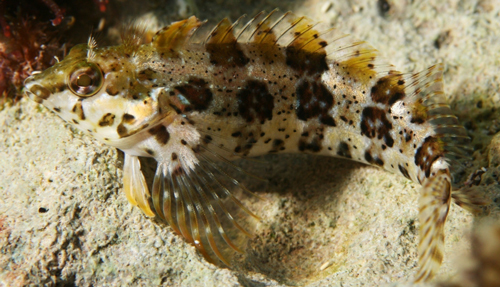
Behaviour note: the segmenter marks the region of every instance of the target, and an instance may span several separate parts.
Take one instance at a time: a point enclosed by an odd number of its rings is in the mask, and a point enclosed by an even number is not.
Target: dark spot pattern
[[[412,108],[411,115],[412,116],[410,122],[413,123],[418,124],[422,124],[426,121],[427,117],[427,109],[423,104],[423,99],[420,99],[414,103]]]
[[[425,172],[426,177],[430,177],[431,168],[432,164],[439,158],[444,156],[444,152],[442,143],[440,143],[438,139],[431,136],[428,136],[424,141],[421,146],[417,150],[415,156],[415,164],[420,167],[421,170]]]
[[[398,74],[390,74],[378,80],[376,84],[371,88],[371,95],[373,102],[380,103],[392,106],[396,102],[404,98],[406,93],[404,91],[405,87],[405,83],[402,79],[402,75]]]
[[[145,151],[147,153],[152,156],[154,156],[154,151],[150,149],[146,148]]]
[[[210,143],[210,141],[211,143],[213,139],[212,138],[210,135],[205,135],[204,139],[203,137],[203,142],[206,144]]]
[[[284,144],[285,146],[285,142],[283,140],[279,139],[274,139],[272,143],[272,147],[269,153],[275,153],[281,151],[285,149]]]
[[[122,122],[129,124],[133,123],[135,119],[136,118],[132,115],[127,113],[125,113],[122,118]]]
[[[138,80],[142,82],[143,81],[149,81],[153,80],[156,76],[156,72],[150,68],[147,68],[143,70],[138,72],[137,77]]]
[[[167,144],[170,138],[170,135],[167,130],[165,126],[161,125],[158,125],[158,126],[151,128],[148,132],[155,137],[155,138],[159,143],[164,145]]]
[[[298,144],[299,150],[303,152],[308,151],[317,152],[321,151],[322,147],[322,143],[320,138],[318,137],[314,137],[311,141],[307,141],[307,139],[303,139],[303,138],[300,139]]]
[[[122,138],[128,136],[128,132],[127,128],[122,124],[124,123],[120,123],[117,127],[117,132],[121,139]]]
[[[384,163],[384,161],[377,156],[374,157],[370,152],[371,151],[366,151],[365,154],[365,159],[368,163],[380,166],[381,167],[383,167]]]
[[[387,118],[385,111],[376,107],[367,107],[362,111],[361,126],[361,134],[366,136],[369,138],[374,138],[383,139],[385,143],[388,147],[393,147],[394,141],[389,132],[392,128],[392,125]]]
[[[340,142],[337,148],[337,155],[338,155],[342,157],[348,158],[352,158],[349,146],[346,142]]]
[[[178,92],[177,96],[185,98],[189,103],[183,107],[185,111],[195,110],[196,111],[201,111],[206,110],[209,106],[213,99],[213,95],[209,87],[208,83],[204,80],[200,78],[194,78],[194,77],[189,80],[187,84],[180,85],[173,88]],[[180,99],[181,103],[184,103],[183,99]]]
[[[178,165],[174,170],[172,173],[172,176],[176,177],[181,175],[185,174],[184,169],[183,170],[182,166]]]
[[[248,80],[245,87],[237,93],[238,110],[241,116],[248,122],[252,122],[256,119],[263,123],[267,120],[271,120],[273,116],[274,102],[274,98],[269,92],[265,83],[257,80]]]
[[[210,62],[215,65],[218,65],[228,67],[242,67],[246,65],[249,61],[248,57],[246,57],[240,46],[236,41],[235,43],[213,44],[210,43],[206,44],[206,49],[209,55]]]
[[[324,71],[328,70],[328,67],[326,59],[326,52],[311,52],[300,49],[294,46],[290,46],[286,48],[286,64],[295,70],[301,73],[306,73],[310,75],[314,75],[323,73]]]
[[[329,126],[336,126],[335,121],[328,113],[334,104],[334,97],[326,87],[322,83],[315,81],[311,81],[304,79],[297,86],[296,90],[297,100],[296,99],[297,105],[296,112],[298,119],[305,121],[312,118],[319,118],[320,122]]]
[[[76,114],[81,120],[85,120],[85,114],[82,106],[82,102],[80,101],[78,101],[73,107],[72,112]]]
[[[406,177],[407,179],[411,180],[411,178],[408,171],[405,167],[400,164],[399,163],[398,167],[402,175]]]
[[[107,113],[101,118],[98,124],[100,127],[111,126],[114,124],[115,115],[110,113]]]
[[[112,96],[116,96],[120,91],[121,90],[117,87],[111,84],[109,84],[106,88],[106,90],[105,90],[108,95]]]

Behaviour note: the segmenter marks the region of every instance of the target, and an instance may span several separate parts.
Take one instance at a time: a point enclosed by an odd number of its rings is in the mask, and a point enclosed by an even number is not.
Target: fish
[[[367,43],[330,27],[323,29],[311,19],[288,12],[282,13],[275,10],[266,15],[263,11],[245,23],[243,16],[234,22],[224,19],[212,27],[193,16],[160,29],[150,40],[145,29],[133,25],[122,34],[122,45],[98,48],[92,37],[87,44],[76,45],[63,60],[44,71],[34,74],[25,81],[25,94],[85,133],[124,152],[123,189],[128,201],[149,217],[155,217],[167,223],[210,262],[230,265],[226,251],[245,253],[239,237],[252,238],[243,221],[258,217],[242,203],[234,190],[251,193],[244,184],[218,165],[220,161],[238,172],[245,172],[230,161],[270,154],[303,153],[344,158],[379,167],[422,185],[418,201],[420,229],[416,282],[429,280],[435,276],[443,260],[444,244],[444,226],[452,201],[473,212],[477,200],[452,188],[452,163],[468,155],[470,138],[447,103],[443,83],[444,64],[439,63],[417,73],[401,73],[379,55],[378,51]],[[140,157],[155,158],[157,168],[150,190],[141,169]]]

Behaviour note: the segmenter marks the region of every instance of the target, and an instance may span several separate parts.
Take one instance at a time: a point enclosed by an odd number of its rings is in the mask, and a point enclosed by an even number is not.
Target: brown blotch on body
[[[186,111],[194,110],[197,111],[202,111],[208,108],[213,99],[213,95],[211,91],[207,82],[200,78],[196,78],[194,77],[189,80],[187,84],[180,85],[173,88],[180,94],[176,96],[181,96],[185,98],[189,103],[189,104],[182,107],[181,110]],[[182,100],[179,102],[183,102]]]
[[[310,75],[318,75],[329,69],[326,60],[326,53],[324,50],[316,52],[309,52],[298,48],[294,46],[290,46],[286,48],[286,64],[295,70],[301,73],[306,73]]]
[[[439,158],[444,156],[444,152],[443,145],[438,139],[431,136],[428,136],[424,141],[421,146],[417,150],[415,156],[415,164],[420,167],[421,170],[425,172],[426,177],[430,177],[431,168],[432,164]]]
[[[206,42],[205,47],[209,55],[210,62],[214,65],[218,65],[226,67],[244,67],[249,61],[248,56],[247,58],[236,39],[233,33],[233,27],[231,22],[226,18],[219,22],[215,28],[208,37]]]
[[[296,87],[297,105],[296,112],[298,119],[305,121],[312,118],[318,118],[321,123],[330,126],[336,126],[335,121],[328,113],[334,104],[334,97],[326,87],[321,83],[317,81],[310,81],[304,79]]]
[[[237,95],[238,109],[240,115],[248,122],[252,122],[256,119],[263,123],[267,120],[271,120],[273,116],[274,102],[274,98],[269,92],[265,83],[260,81],[254,80],[248,80],[245,87],[239,91]]]
[[[361,126],[361,134],[366,136],[369,138],[374,138],[383,139],[385,143],[388,147],[393,147],[394,143],[394,139],[390,135],[389,131],[393,128],[391,123],[388,119],[385,111],[379,108],[375,107],[367,107],[363,110],[362,114],[360,126]]]
[[[114,123],[115,115],[110,113],[108,113],[104,115],[99,122],[98,125],[102,127],[108,126],[112,126]]]
[[[164,125],[158,125],[158,126],[151,128],[148,132],[155,137],[155,138],[159,143],[164,145],[167,144],[170,138],[170,135]]]
[[[371,97],[374,102],[379,103],[385,104],[391,106],[396,102],[403,99],[405,96],[405,83],[403,79],[401,74],[397,73],[392,73],[378,80],[376,84],[371,88]]]
[[[210,61],[213,65],[217,65],[227,67],[243,67],[249,62],[249,58],[246,56],[241,48],[239,43],[224,43],[220,44],[206,44],[206,49],[209,54]]]

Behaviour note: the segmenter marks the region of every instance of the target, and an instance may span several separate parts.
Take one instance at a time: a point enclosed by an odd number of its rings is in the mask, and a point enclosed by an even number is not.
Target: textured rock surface
[[[268,156],[255,163],[250,161],[238,163],[249,171],[270,181],[267,185],[255,185],[253,189],[264,201],[248,203],[263,219],[256,232],[256,237],[249,245],[247,258],[235,266],[236,271],[217,267],[208,263],[168,227],[144,216],[127,202],[121,191],[122,157],[115,149],[107,147],[67,126],[58,117],[25,98],[19,105],[5,108],[0,114],[0,244],[0,285],[19,286],[30,284],[94,286],[106,285],[233,286],[274,286],[297,285],[320,286],[408,286],[416,267],[418,184],[376,168],[337,159],[300,155]],[[500,140],[495,134],[500,130],[500,93],[498,69],[500,58],[500,2],[495,0],[471,1],[388,1],[355,0],[319,1],[221,1],[209,5],[198,3],[199,18],[219,19],[229,15],[233,20],[240,14],[249,14],[278,7],[325,22],[372,44],[402,72],[419,71],[437,62],[445,62],[445,86],[452,105],[472,136],[475,149],[474,158],[459,177],[464,180],[468,174],[482,167],[489,169],[471,188],[486,192],[499,206]],[[470,248],[469,234],[477,219],[453,205],[446,228],[447,235],[445,261],[436,281],[460,280],[460,264]],[[133,17],[139,17],[148,12],[123,4],[121,8]]]

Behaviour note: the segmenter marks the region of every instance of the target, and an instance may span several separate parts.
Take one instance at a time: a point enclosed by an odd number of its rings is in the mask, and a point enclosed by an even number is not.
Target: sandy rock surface
[[[263,219],[247,249],[248,257],[232,270],[218,267],[207,262],[167,226],[143,216],[139,209],[129,204],[121,190],[123,157],[120,153],[75,130],[49,111],[26,98],[16,105],[0,111],[0,267],[0,285],[9,286],[39,285],[116,286],[288,286],[414,286],[409,283],[416,270],[418,237],[417,206],[419,185],[380,169],[344,160],[306,155],[265,156],[259,162],[243,161],[237,163],[250,172],[267,180],[267,184],[257,184],[251,189],[266,200],[248,203]],[[470,187],[490,195],[494,207],[499,205],[500,148],[499,121],[500,2],[494,0],[472,1],[394,1],[348,0],[326,1],[220,1],[210,3],[187,2],[188,11],[197,11],[200,18],[220,19],[229,15],[234,21],[241,13],[249,14],[278,7],[329,24],[368,42],[402,72],[417,72],[437,62],[445,63],[445,90],[452,106],[473,139],[474,155],[456,180],[464,182],[469,174],[483,167],[487,170]],[[477,222],[482,220],[453,205],[446,226],[447,237],[444,263],[435,282],[461,282],[462,270],[470,249],[470,233]],[[119,0],[122,9],[133,17],[160,17],[162,11],[149,13]],[[439,283],[430,283],[419,286],[435,286]]]

